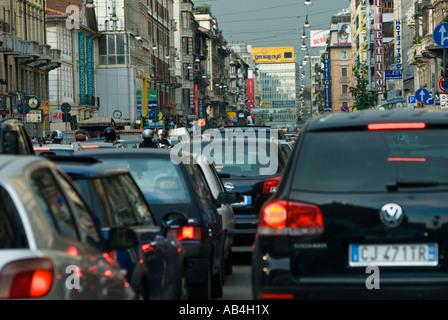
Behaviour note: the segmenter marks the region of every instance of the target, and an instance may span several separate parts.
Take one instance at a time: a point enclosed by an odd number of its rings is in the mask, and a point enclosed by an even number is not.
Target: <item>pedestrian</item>
[[[172,145],[166,136],[166,130],[164,129],[159,129],[158,132],[159,139],[158,139],[155,141],[159,148],[167,148],[171,149],[172,147]]]
[[[139,148],[158,148],[158,145],[153,141],[153,137],[154,133],[153,130],[149,129],[145,129],[142,133],[142,137],[144,140],[139,144]]]

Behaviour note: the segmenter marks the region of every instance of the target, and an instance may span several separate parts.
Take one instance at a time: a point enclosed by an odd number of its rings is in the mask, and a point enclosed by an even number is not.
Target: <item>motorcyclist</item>
[[[167,148],[171,149],[173,147],[169,140],[167,138],[167,134],[165,129],[159,129],[158,132],[159,140],[158,138],[155,142],[158,146],[160,148]]]
[[[144,140],[139,144],[139,148],[158,148],[158,146],[153,140],[154,133],[153,130],[149,129],[145,129],[142,133],[142,137]]]
[[[62,142],[63,136],[62,131],[58,130],[54,130],[53,132],[52,130],[51,137],[52,143],[59,144]]]

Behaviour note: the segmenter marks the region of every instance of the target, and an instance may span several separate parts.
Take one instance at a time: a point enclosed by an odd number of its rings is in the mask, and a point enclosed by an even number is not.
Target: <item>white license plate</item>
[[[371,265],[382,266],[436,266],[438,263],[438,247],[436,243],[430,243],[428,244],[374,244],[370,245],[358,244],[351,244],[349,247],[349,266],[367,266]]]

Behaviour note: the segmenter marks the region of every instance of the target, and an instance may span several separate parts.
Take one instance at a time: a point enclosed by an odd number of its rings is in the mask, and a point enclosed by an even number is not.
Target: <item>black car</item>
[[[269,126],[260,126],[251,125],[247,126],[228,126],[220,128],[214,132],[214,137],[221,138],[237,135],[240,133],[243,133],[243,135],[248,136],[252,135],[256,138],[261,137],[268,139],[272,137],[278,140],[283,140],[288,141],[290,140],[283,131],[273,127]]]
[[[188,299],[185,274],[185,252],[176,238],[172,236],[170,232],[175,225],[180,227],[187,222],[185,217],[175,213],[167,213],[156,223],[152,213],[143,195],[128,170],[90,158],[70,157],[49,157],[70,176],[81,192],[92,211],[97,217],[105,237],[108,238],[109,230],[119,227],[131,228],[137,235],[138,241],[137,245],[127,250],[117,250],[114,254],[121,267],[127,271],[126,277],[139,299],[162,300],[179,300]]]
[[[263,204],[275,191],[289,157],[284,152],[278,140],[269,140],[261,138],[247,137],[235,138],[230,136],[221,139],[215,138],[211,140],[207,139],[196,139],[175,147],[174,151],[200,152],[211,159],[227,191],[242,193],[244,201],[232,204],[235,217],[235,232],[233,246],[249,246],[253,244],[258,222],[258,215]]]
[[[178,158],[167,149],[137,148],[128,148],[124,149],[100,149],[85,151],[83,155],[101,160],[105,163],[112,163],[130,171],[149,204],[157,224],[161,223],[163,218],[167,213],[178,212],[186,215],[189,222],[174,234],[185,250],[187,271],[186,269],[186,277],[190,299],[208,299],[222,296],[224,277],[224,245],[225,237],[221,217],[214,202],[206,181],[198,164],[195,164],[192,158]]]
[[[253,299],[447,299],[448,249],[447,244],[448,216],[448,112],[433,112],[421,110],[397,111],[365,111],[346,114],[342,113],[320,116],[306,122],[302,130],[277,191],[261,210],[256,240],[252,257],[252,285]]]
[[[7,118],[0,121],[0,153],[8,154],[27,155],[34,155],[35,153],[33,149],[32,142],[21,121],[17,119],[13,118]]]

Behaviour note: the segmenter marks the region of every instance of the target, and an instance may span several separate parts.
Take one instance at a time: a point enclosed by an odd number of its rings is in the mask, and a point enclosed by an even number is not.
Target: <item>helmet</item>
[[[153,130],[149,129],[145,129],[142,133],[142,138],[145,139],[149,139],[153,137]]]
[[[158,135],[166,135],[166,130],[165,129],[162,129],[158,130]]]
[[[55,131],[52,131],[51,136],[51,140],[52,138],[53,142],[56,142],[57,143],[62,141],[63,137],[62,131],[58,130],[53,130]]]
[[[104,131],[104,136],[106,141],[108,142],[112,142],[116,140],[116,131],[115,129],[111,127],[107,127]]]

